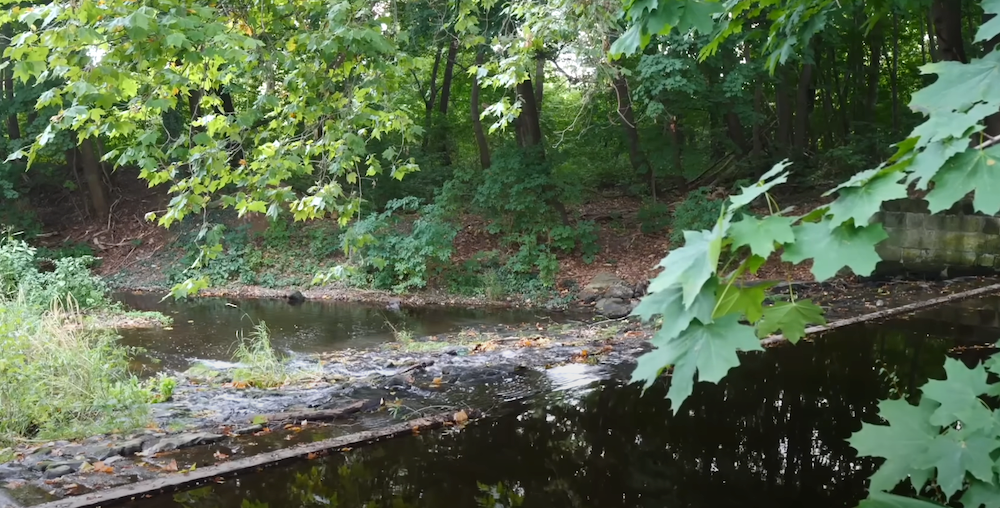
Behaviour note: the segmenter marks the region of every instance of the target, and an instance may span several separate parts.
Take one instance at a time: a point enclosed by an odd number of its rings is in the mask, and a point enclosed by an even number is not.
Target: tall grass
[[[242,331],[237,332],[238,342],[233,359],[241,364],[233,373],[234,382],[260,387],[269,387],[280,386],[290,379],[290,375],[287,362],[278,355],[271,345],[270,332],[263,320],[254,325],[253,329],[248,335],[244,335]]]
[[[58,301],[45,311],[27,300],[23,291],[16,299],[0,298],[0,425],[0,443],[32,438],[41,439],[68,438],[140,427],[148,421],[148,403],[150,394],[128,370],[129,351],[117,343],[117,338],[108,331],[89,329],[80,325],[83,318],[71,295]]]

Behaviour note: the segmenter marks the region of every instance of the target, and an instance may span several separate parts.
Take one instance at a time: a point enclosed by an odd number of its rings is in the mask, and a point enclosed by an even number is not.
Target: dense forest
[[[298,2],[131,2],[106,0],[76,4],[12,2],[3,25],[4,54],[0,183],[3,223],[27,234],[56,234],[46,243],[73,253],[131,251],[144,239],[132,230],[142,213],[166,227],[184,218],[191,234],[174,243],[187,249],[168,283],[205,275],[204,286],[235,281],[285,287],[310,280],[261,274],[283,263],[250,247],[257,245],[317,260],[306,264],[315,273],[341,264],[340,251],[349,247],[353,283],[403,291],[433,285],[483,292],[483,273],[497,274],[513,292],[554,285],[567,259],[628,264],[631,260],[615,230],[648,235],[638,242],[665,252],[664,231],[676,246],[683,230],[709,227],[718,215],[720,198],[787,157],[797,164],[789,194],[797,201],[817,200],[817,188],[878,164],[921,119],[908,106],[911,94],[929,82],[919,67],[934,61],[966,61],[990,51],[995,41],[973,42],[984,12],[977,1],[806,3],[797,28],[785,25],[781,7],[736,7],[725,39],[713,31],[711,1],[660,20],[662,35],[638,36],[615,2],[516,1]],[[240,234],[222,208],[270,218],[270,237]],[[471,237],[472,252],[456,252],[456,236],[471,229],[490,238]],[[323,218],[311,231],[283,221]],[[147,201],[146,182],[166,200]],[[459,273],[442,273],[460,253]],[[695,31],[668,30],[693,19]]]

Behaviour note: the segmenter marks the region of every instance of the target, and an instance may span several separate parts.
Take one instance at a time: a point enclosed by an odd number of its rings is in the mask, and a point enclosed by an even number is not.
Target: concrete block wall
[[[911,269],[942,269],[949,266],[975,268],[1000,269],[1000,217],[967,214],[962,210],[951,210],[932,215],[926,211],[924,201],[904,200],[910,202],[896,203],[886,206],[872,220],[881,223],[889,236],[875,248],[885,263]]]

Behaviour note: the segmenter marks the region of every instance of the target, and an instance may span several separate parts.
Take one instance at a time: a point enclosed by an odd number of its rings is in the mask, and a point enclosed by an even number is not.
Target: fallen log
[[[806,328],[805,332],[806,336],[825,332],[839,328],[878,320],[890,317],[914,312],[938,305],[989,294],[1000,292],[1000,283],[930,299],[884,310],[835,321],[825,325]],[[762,339],[760,342],[763,347],[769,347],[789,342],[783,335],[779,334]]]
[[[401,436],[438,428],[450,424],[459,424],[482,416],[478,411],[460,411],[455,413],[442,414],[413,420],[377,429],[295,446],[200,468],[186,473],[173,473],[165,477],[142,481],[132,484],[37,505],[32,508],[94,508],[132,501],[186,488],[210,481],[218,481],[225,477],[229,477],[303,459],[313,459],[334,453],[348,447],[353,448]]]
[[[276,425],[304,420],[311,421],[328,421],[346,417],[360,412],[366,408],[380,401],[373,401],[363,400],[341,407],[332,409],[291,411],[255,416],[253,419],[254,423],[263,419],[263,423],[270,425]]]

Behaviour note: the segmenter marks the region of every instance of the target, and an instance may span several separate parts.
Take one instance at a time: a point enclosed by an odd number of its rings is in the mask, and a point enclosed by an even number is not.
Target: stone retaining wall
[[[961,203],[951,210],[931,215],[926,208],[926,202],[914,200],[902,200],[886,204],[882,211],[874,217],[873,221],[881,222],[889,237],[875,248],[883,260],[878,271],[882,272],[896,268],[923,270],[939,270],[949,267],[1000,269],[1000,217],[972,214],[965,203]]]

